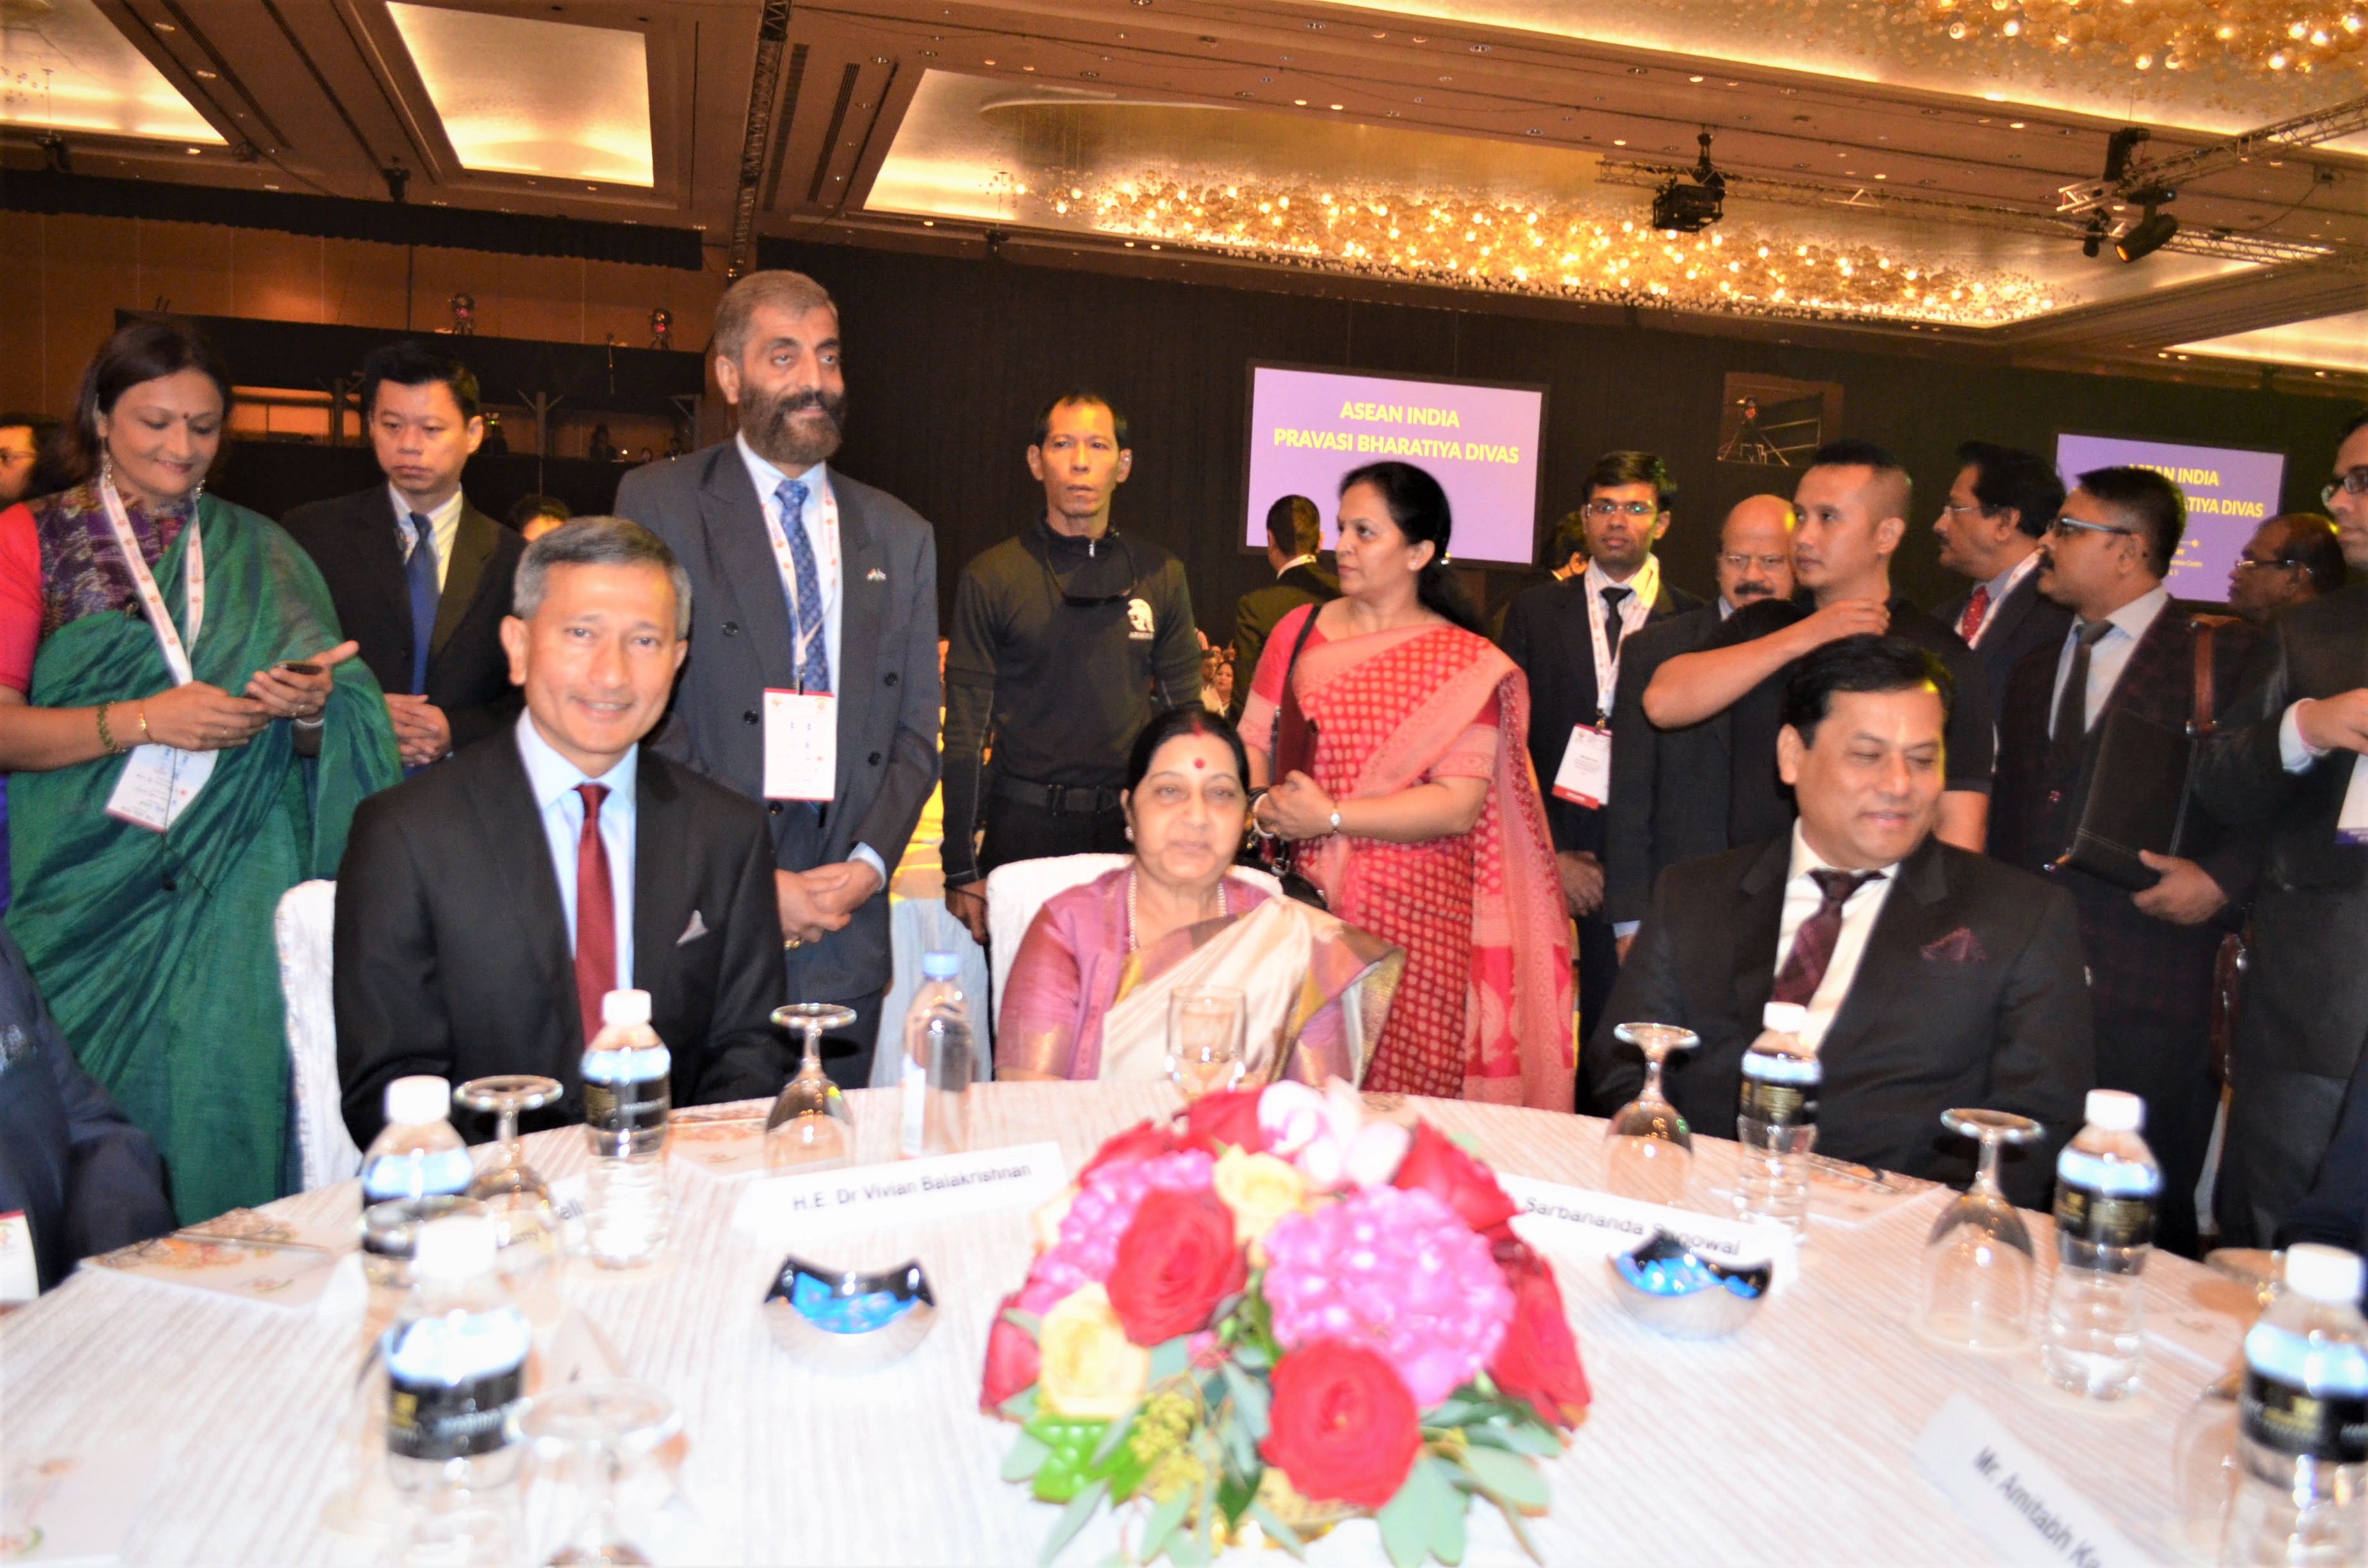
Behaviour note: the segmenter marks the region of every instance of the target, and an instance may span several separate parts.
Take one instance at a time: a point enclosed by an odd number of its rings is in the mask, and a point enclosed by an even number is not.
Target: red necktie
[[[1990,597],[1986,585],[1976,585],[1972,591],[1957,629],[1960,639],[1971,646],[1985,619]]]
[[[1817,909],[1797,928],[1791,951],[1775,981],[1770,999],[1780,1003],[1793,1003],[1806,1006],[1811,1003],[1828,969],[1843,922],[1843,906],[1862,884],[1883,879],[1884,872],[1853,872],[1820,868],[1808,873],[1817,884],[1823,896]]]
[[[609,857],[599,829],[599,809],[609,791],[608,786],[587,782],[575,787],[586,805],[578,848],[575,974],[585,1043],[588,1045],[601,1028],[603,998],[618,984],[614,898]]]

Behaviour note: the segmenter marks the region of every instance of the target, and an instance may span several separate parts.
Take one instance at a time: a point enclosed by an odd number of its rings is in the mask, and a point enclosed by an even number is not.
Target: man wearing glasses
[[[28,414],[0,414],[0,509],[5,509],[26,498],[33,476],[42,433],[55,422]]]
[[[2280,614],[2271,625],[2198,767],[2197,792],[2203,805],[2227,822],[2264,824],[2267,842],[2253,916],[2252,952],[2231,1061],[2230,1115],[2215,1201],[2224,1244],[2265,1247],[2313,1182],[2368,1031],[2368,786],[2362,755],[2368,755],[2368,587],[2356,584]],[[2346,562],[2355,571],[2368,571],[2368,412],[2351,418],[2340,434],[2332,481],[2323,491]]]
[[[2266,626],[2273,616],[2294,606],[2315,599],[2343,586],[2346,567],[2336,528],[2327,517],[2316,514],[2294,513],[2270,518],[2249,539],[2228,574],[2228,607],[2255,627]]]
[[[1940,542],[1939,564],[1973,581],[1968,588],[1934,613],[1978,654],[1992,693],[2002,693],[2015,665],[2034,648],[2059,646],[2069,621],[2069,612],[2042,596],[2037,586],[2038,546],[2064,501],[2065,488],[2053,465],[2037,454],[1982,441],[1967,441],[1956,450],[1961,468],[1932,528]]]
[[[1588,474],[1582,509],[1587,562],[1581,573],[1520,593],[1508,609],[1500,646],[1527,676],[1532,702],[1528,747],[1542,787],[1566,907],[1578,923],[1578,998],[1582,1031],[1590,1028],[1616,977],[1618,960],[1611,926],[1603,916],[1605,835],[1604,807],[1611,795],[1611,714],[1622,648],[1645,625],[1699,607],[1701,600],[1666,585],[1652,548],[1667,531],[1676,491],[1663,460],[1650,453],[1622,449],[1600,456]]]
[[[2079,910],[2100,1086],[2138,1093],[2147,1103],[2146,1136],[2165,1171],[2155,1239],[2182,1256],[2196,1256],[2199,1233],[2192,1199],[2202,1173],[2218,1098],[2210,1073],[2209,1020],[2215,951],[2226,928],[2234,928],[2253,877],[2254,844],[2198,812],[2190,813],[2178,857],[2141,852],[2158,880],[2137,892],[2058,860],[2071,846],[2089,789],[2126,790],[2139,781],[2099,773],[2097,759],[2110,715],[2124,711],[2169,731],[2183,730],[2194,716],[2199,628],[2170,598],[2162,583],[2184,530],[2185,501],[2171,481],[2150,470],[2113,466],[2083,474],[2038,549],[2037,589],[2068,612],[2069,631],[2055,645],[2034,651],[2015,667],[1999,707],[2000,744],[1990,826],[1990,853],[2008,863],[2049,876],[2072,892]],[[2215,692],[2229,692],[2252,639],[2241,626],[2209,638]]]

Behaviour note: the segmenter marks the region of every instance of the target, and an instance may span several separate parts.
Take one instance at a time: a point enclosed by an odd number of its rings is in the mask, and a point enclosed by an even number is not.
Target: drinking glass
[[[671,1400],[658,1391],[634,1381],[617,1379],[571,1384],[535,1398],[524,1425],[539,1456],[569,1461],[588,1506],[566,1541],[545,1561],[547,1568],[619,1568],[650,1563],[655,1560],[623,1539],[618,1521],[617,1483],[633,1464],[669,1439],[679,1428],[679,1414]]]
[[[846,1028],[857,1019],[853,1008],[824,1003],[795,1003],[775,1010],[770,1018],[775,1027],[803,1030],[803,1052],[800,1070],[783,1088],[765,1120],[766,1164],[770,1170],[821,1170],[853,1164],[854,1131],[851,1116],[837,1085],[825,1075],[821,1063],[821,1039],[827,1030]]]
[[[1661,1205],[1678,1205],[1684,1197],[1691,1171],[1691,1143],[1690,1127],[1663,1093],[1664,1061],[1669,1052],[1692,1049],[1700,1043],[1696,1033],[1678,1026],[1651,1022],[1631,1022],[1614,1027],[1614,1038],[1643,1051],[1647,1065],[1640,1095],[1613,1114],[1607,1125],[1607,1187],[1613,1194]]]
[[[1218,986],[1177,986],[1169,994],[1167,1031],[1167,1066],[1169,1077],[1188,1102],[1235,1086],[1246,1070],[1247,1002],[1242,990]]]
[[[520,1114],[559,1101],[564,1091],[558,1081],[541,1075],[494,1075],[469,1080],[459,1086],[453,1096],[456,1104],[496,1117],[497,1155],[474,1176],[465,1193],[484,1205],[495,1221],[503,1272],[514,1281],[548,1261],[559,1252],[559,1236],[548,1185],[527,1161],[518,1128]]]
[[[2200,1551],[2214,1551],[2221,1542],[2237,1476],[2236,1451],[2243,1371],[2235,1369],[2201,1390],[2180,1424],[2174,1441],[2174,1473],[2181,1518],[2189,1543]],[[2282,1287],[2283,1255],[2266,1250],[2223,1248],[2205,1255],[2207,1267],[2251,1290],[2257,1309],[2265,1309]]]
[[[1981,1108],[1952,1108],[1940,1118],[1949,1131],[1980,1141],[1979,1162],[1975,1183],[1941,1212],[1930,1234],[1923,1257],[1920,1327],[1930,1336],[1956,1347],[1991,1353],[2018,1349],[2029,1343],[2033,1266],[2032,1245],[2027,1228],[1998,1186],[1998,1166],[2003,1146],[2038,1139],[2044,1130],[2030,1118]]]

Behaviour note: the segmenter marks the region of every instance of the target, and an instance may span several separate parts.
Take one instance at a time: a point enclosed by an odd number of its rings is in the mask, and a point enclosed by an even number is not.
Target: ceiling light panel
[[[221,146],[225,141],[99,10],[93,0],[0,0],[0,123],[71,132],[91,132]]]
[[[2176,345],[2179,351],[2294,367],[2368,373],[2368,311],[2360,311]]]
[[[387,6],[457,155],[466,169],[652,187],[655,176],[645,39],[635,31],[455,10],[395,1]]]

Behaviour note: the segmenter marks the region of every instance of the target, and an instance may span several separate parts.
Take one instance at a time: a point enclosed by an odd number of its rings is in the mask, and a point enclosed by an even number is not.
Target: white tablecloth
[[[1596,1396],[1592,1412],[1550,1471],[1552,1513],[1532,1526],[1549,1564],[1746,1562],[1925,1564],[1998,1561],[1909,1458],[1917,1436],[1952,1392],[1966,1392],[2145,1544],[2174,1539],[2171,1433],[2206,1371],[2149,1344],[2146,1392],[2124,1408],[2087,1408],[2043,1386],[2032,1356],[1997,1361],[1929,1346],[1905,1323],[1938,1194],[1855,1231],[1815,1224],[1800,1278],[1733,1339],[1695,1344],[1659,1337],[1620,1311],[1600,1260],[1554,1258]],[[797,1248],[821,1264],[870,1267],[917,1256],[942,1306],[932,1335],[904,1363],[856,1381],[797,1368],[768,1336],[758,1304],[777,1263],[729,1228],[738,1185],[677,1165],[675,1257],[648,1278],[568,1285],[571,1299],[617,1346],[625,1369],[679,1402],[689,1448],[679,1474],[718,1560],[754,1563],[1032,1563],[1055,1511],[996,1478],[1014,1428],[975,1413],[982,1349],[995,1301],[1021,1279],[1030,1254],[1024,1213],[974,1215]],[[104,1271],[90,1271],[0,1323],[0,1426],[7,1452],[68,1451],[138,1434],[165,1445],[165,1471],[129,1536],[126,1561],[141,1563],[366,1562],[370,1548],[324,1533],[316,1521],[348,1461],[336,1442],[359,1319],[326,1311],[298,1312]],[[1009,1084],[979,1088],[978,1142],[1058,1142],[1074,1171],[1102,1137],[1175,1101],[1167,1086]],[[1430,1101],[1422,1108],[1446,1131],[1470,1133],[1502,1171],[1591,1185],[1602,1169],[1600,1120]],[[2158,1256],[2145,1275],[2153,1313],[2228,1302],[2207,1270]],[[1381,1562],[1375,1527],[1356,1520],[1313,1545],[1316,1562]],[[1468,1562],[1526,1562],[1491,1508],[1474,1506]],[[877,1090],[852,1095],[867,1160],[890,1150],[894,1101]],[[581,1138],[563,1131],[534,1139],[531,1158],[552,1178],[581,1168]],[[344,1217],[357,1201],[350,1182],[279,1205],[297,1217]],[[1694,1193],[1725,1181],[1734,1146],[1699,1140]],[[1115,1537],[1090,1531],[1062,1561],[1100,1562]],[[2032,1217],[2045,1270],[2051,1250],[2044,1219]]]

